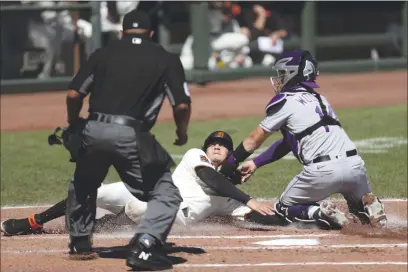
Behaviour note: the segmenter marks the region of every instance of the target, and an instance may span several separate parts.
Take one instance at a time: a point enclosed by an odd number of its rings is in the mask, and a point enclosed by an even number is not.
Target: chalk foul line
[[[339,234],[326,234],[323,233],[319,234],[312,234],[274,235],[240,235],[232,236],[224,235],[226,236],[218,235],[169,235],[168,239],[254,239],[287,238],[298,238],[321,237],[333,237],[342,236]],[[45,234],[43,235],[33,235],[11,236],[1,236],[1,240],[23,240],[46,239],[69,239],[67,234],[60,235],[52,234]],[[123,238],[127,239],[133,237],[133,233],[129,233],[125,234],[116,234],[112,235],[102,234],[94,234],[94,239],[107,240],[121,239]]]
[[[219,267],[250,267],[257,266],[255,267],[264,266],[319,266],[323,265],[327,266],[330,265],[334,266],[339,265],[344,265],[348,266],[355,265],[407,265],[407,262],[390,262],[384,261],[386,262],[279,262],[257,263],[247,263],[225,264],[179,264],[174,266],[180,268],[184,267],[186,268],[199,267],[203,268],[208,267],[208,268]]]
[[[211,250],[266,250],[281,250],[304,249],[320,250],[329,249],[333,249],[356,248],[407,248],[408,244],[399,244],[349,244],[327,245],[305,246],[207,246],[203,245],[197,246],[204,249]],[[1,253],[4,254],[48,254],[68,252],[68,249],[40,249],[38,250],[2,250]]]

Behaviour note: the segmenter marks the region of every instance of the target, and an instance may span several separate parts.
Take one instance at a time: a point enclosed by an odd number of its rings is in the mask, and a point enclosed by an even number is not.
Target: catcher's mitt
[[[57,127],[54,132],[54,133],[48,136],[48,141],[49,145],[63,145],[70,153],[71,157],[70,162],[76,162],[79,156],[83,149],[83,137],[82,132],[85,124],[85,120],[81,120],[78,124],[74,126],[62,127]]]

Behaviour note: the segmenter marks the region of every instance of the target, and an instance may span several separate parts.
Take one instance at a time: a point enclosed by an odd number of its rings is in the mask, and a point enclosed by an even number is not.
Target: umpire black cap
[[[150,18],[148,13],[134,9],[128,13],[124,16],[123,23],[122,25],[123,31],[134,29],[142,29],[151,30],[152,26]]]
[[[227,133],[223,131],[214,131],[207,137],[202,148],[205,152],[206,150],[210,144],[212,142],[217,140],[223,143],[228,150],[231,151],[233,150],[233,141],[230,135]]]

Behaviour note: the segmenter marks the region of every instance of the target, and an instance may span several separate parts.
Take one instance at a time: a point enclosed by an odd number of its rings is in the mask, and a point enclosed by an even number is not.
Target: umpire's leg
[[[155,187],[149,196],[148,207],[146,212],[142,219],[138,229],[136,232],[140,234],[147,233],[158,239],[164,244],[176,217],[180,204],[182,201],[178,188],[174,184],[170,172],[165,172],[156,183]],[[151,180],[150,180],[144,182],[154,182],[156,181]]]
[[[174,184],[169,170],[157,173],[145,173],[142,177],[142,172],[139,153],[135,131],[129,127],[126,132],[126,127],[124,127],[121,132],[122,135],[128,135],[127,140],[134,134],[134,142],[124,142],[117,145],[117,150],[118,154],[113,161],[113,165],[131,193],[140,200],[148,202],[147,211],[143,216],[140,224],[135,234],[149,234],[164,244],[175,219],[177,213],[182,199],[178,189]]]
[[[98,152],[87,152],[77,161],[74,176],[69,186],[66,210],[66,227],[71,239],[70,245],[71,253],[85,253],[91,251],[92,241],[92,234],[94,229],[96,210],[96,204],[97,190],[100,185],[106,176],[110,165],[107,156]]]

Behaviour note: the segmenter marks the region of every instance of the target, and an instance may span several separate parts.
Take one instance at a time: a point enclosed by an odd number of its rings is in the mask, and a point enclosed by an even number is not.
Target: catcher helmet
[[[271,82],[276,93],[279,93],[283,88],[288,86],[292,86],[296,84],[301,84],[307,87],[312,88],[317,88],[319,87],[315,81],[318,75],[319,75],[318,64],[314,58],[309,51],[297,50],[284,53],[279,57],[272,68],[277,76],[271,76]]]
[[[207,137],[202,148],[203,151],[205,152],[210,144],[214,141],[217,141],[215,140],[222,142],[226,148],[230,151],[234,150],[233,149],[233,143],[232,139],[229,134],[223,131],[214,131]]]

